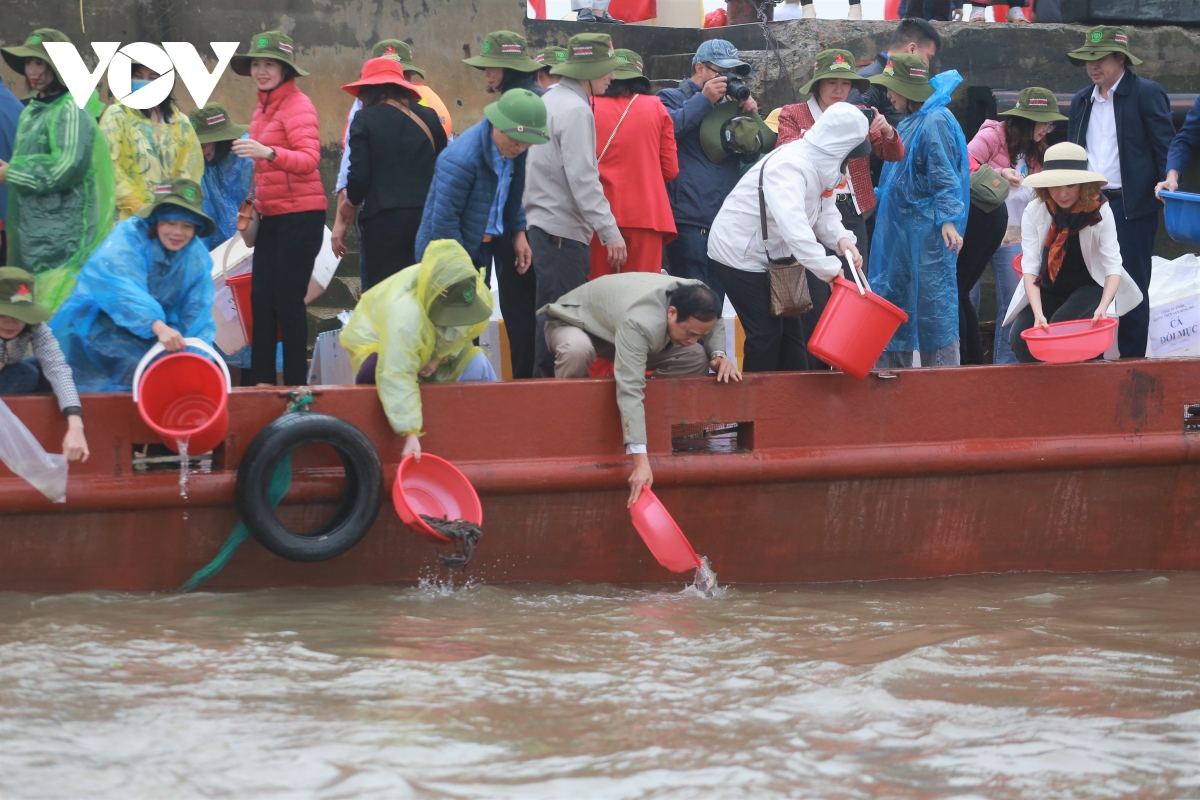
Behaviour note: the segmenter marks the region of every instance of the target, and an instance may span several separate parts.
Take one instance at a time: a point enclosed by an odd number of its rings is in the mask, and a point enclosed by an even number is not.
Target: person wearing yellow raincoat
[[[467,252],[454,239],[430,242],[420,263],[404,269],[369,289],[361,298],[339,339],[350,353],[359,384],[375,384],[389,422],[396,433],[406,437],[401,457],[412,454],[419,460],[421,450],[419,440],[423,425],[420,384],[498,380],[484,352],[472,342],[485,330],[493,308],[492,296],[483,280],[483,270],[476,270]]]
[[[99,121],[100,130],[107,142],[114,169],[118,221],[128,219],[143,207],[153,205],[156,188],[181,178],[201,183],[206,168],[200,142],[188,116],[180,111],[172,96],[168,96],[161,104],[142,111],[116,102],[106,108]],[[160,76],[145,65],[133,62],[131,87],[136,91]]]

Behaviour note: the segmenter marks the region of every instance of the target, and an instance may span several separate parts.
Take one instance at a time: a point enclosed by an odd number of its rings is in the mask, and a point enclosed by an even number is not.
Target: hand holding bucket
[[[211,356],[212,360],[193,353],[177,352],[155,361],[166,349],[161,343],[155,344],[140,361],[133,376],[133,399],[143,420],[162,440],[169,449],[179,452],[182,443],[193,454],[209,452],[222,442],[228,429],[228,395],[232,388],[231,378],[224,360],[207,343],[195,338],[185,338],[184,343]]]

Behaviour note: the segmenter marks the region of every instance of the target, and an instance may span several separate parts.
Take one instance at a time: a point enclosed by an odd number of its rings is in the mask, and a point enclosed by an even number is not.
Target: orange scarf
[[[1065,257],[1067,241],[1070,235],[1076,234],[1084,228],[1097,224],[1101,217],[1098,209],[1108,200],[1102,194],[1098,199],[1088,202],[1079,201],[1071,209],[1062,209],[1051,200],[1047,204],[1052,216],[1051,225],[1044,243],[1043,256],[1044,272],[1050,283],[1054,282]]]

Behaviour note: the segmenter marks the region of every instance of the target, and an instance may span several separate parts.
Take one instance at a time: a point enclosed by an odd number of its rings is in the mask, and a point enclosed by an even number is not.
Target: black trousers
[[[776,317],[770,313],[770,284],[768,274],[735,269],[714,261],[713,265],[743,328],[746,337],[741,368],[743,372],[793,371],[830,368],[808,353],[807,343],[813,328],[830,295],[829,286],[806,271],[815,309],[800,317]],[[818,296],[823,298],[818,309]],[[823,295],[817,294],[823,287]]]
[[[1008,212],[1004,203],[992,212],[986,212],[971,204],[963,244],[957,258],[957,285],[960,322],[960,364],[983,364],[983,346],[977,313],[969,298],[971,292],[1003,241],[1008,225]]]
[[[533,253],[533,270],[536,274],[535,310],[557,301],[565,294],[587,282],[590,269],[590,245],[563,237],[553,236],[538,227],[530,227],[527,232],[528,241]],[[554,378],[554,356],[549,350],[544,336],[545,315],[538,314],[535,321],[535,351],[533,376],[537,378]]]
[[[382,210],[360,221],[361,240],[360,248],[367,258],[360,258],[360,270],[363,292],[399,271],[416,263],[415,248],[416,237],[420,225],[423,209],[395,208]]]
[[[1158,232],[1159,217],[1157,213],[1130,220],[1125,219],[1123,196],[1109,194],[1109,204],[1114,216],[1123,265],[1143,294],[1143,302],[1121,317],[1117,337],[1121,358],[1144,357],[1147,343],[1149,319],[1149,292],[1154,244]]]
[[[253,320],[251,359],[251,372],[254,383],[276,384],[276,350],[277,332],[283,343],[284,384],[291,386],[305,385],[307,378],[307,317],[304,300],[317,256],[323,243],[325,211],[308,211],[261,217],[256,239],[252,275],[251,301]]]
[[[533,266],[523,274],[518,274],[515,264],[516,259],[511,237],[507,234],[483,244],[478,267],[491,269],[493,261],[499,293],[499,303],[508,338],[513,379],[532,379],[534,368],[535,322],[537,306],[537,281]]]
[[[1050,323],[1092,318],[1103,295],[1103,288],[1094,282],[1077,289],[1066,297],[1043,292],[1041,296],[1043,314]],[[1031,354],[1025,341],[1019,334],[1034,326],[1034,314],[1031,306],[1027,306],[1014,317],[1009,337],[1010,348],[1021,363],[1034,362],[1038,360]]]

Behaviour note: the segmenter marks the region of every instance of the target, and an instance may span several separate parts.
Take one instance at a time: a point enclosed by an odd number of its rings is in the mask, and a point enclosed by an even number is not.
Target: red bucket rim
[[[864,294],[860,294],[858,285],[839,274],[834,280],[835,287],[840,286],[861,299],[871,301],[880,307],[894,314],[903,322],[907,321],[908,317],[907,313],[897,306],[879,295],[873,291],[869,290]]]
[[[1116,326],[1118,320],[1105,317],[1091,327],[1079,331],[1054,333],[1052,328],[1088,321],[1086,320],[1068,320],[1050,323],[1051,332],[1047,332],[1043,329],[1036,326],[1021,332],[1021,337],[1027,341],[1032,340],[1042,343],[1053,343],[1069,341],[1075,339],[1091,336],[1097,333],[1106,331]]]

